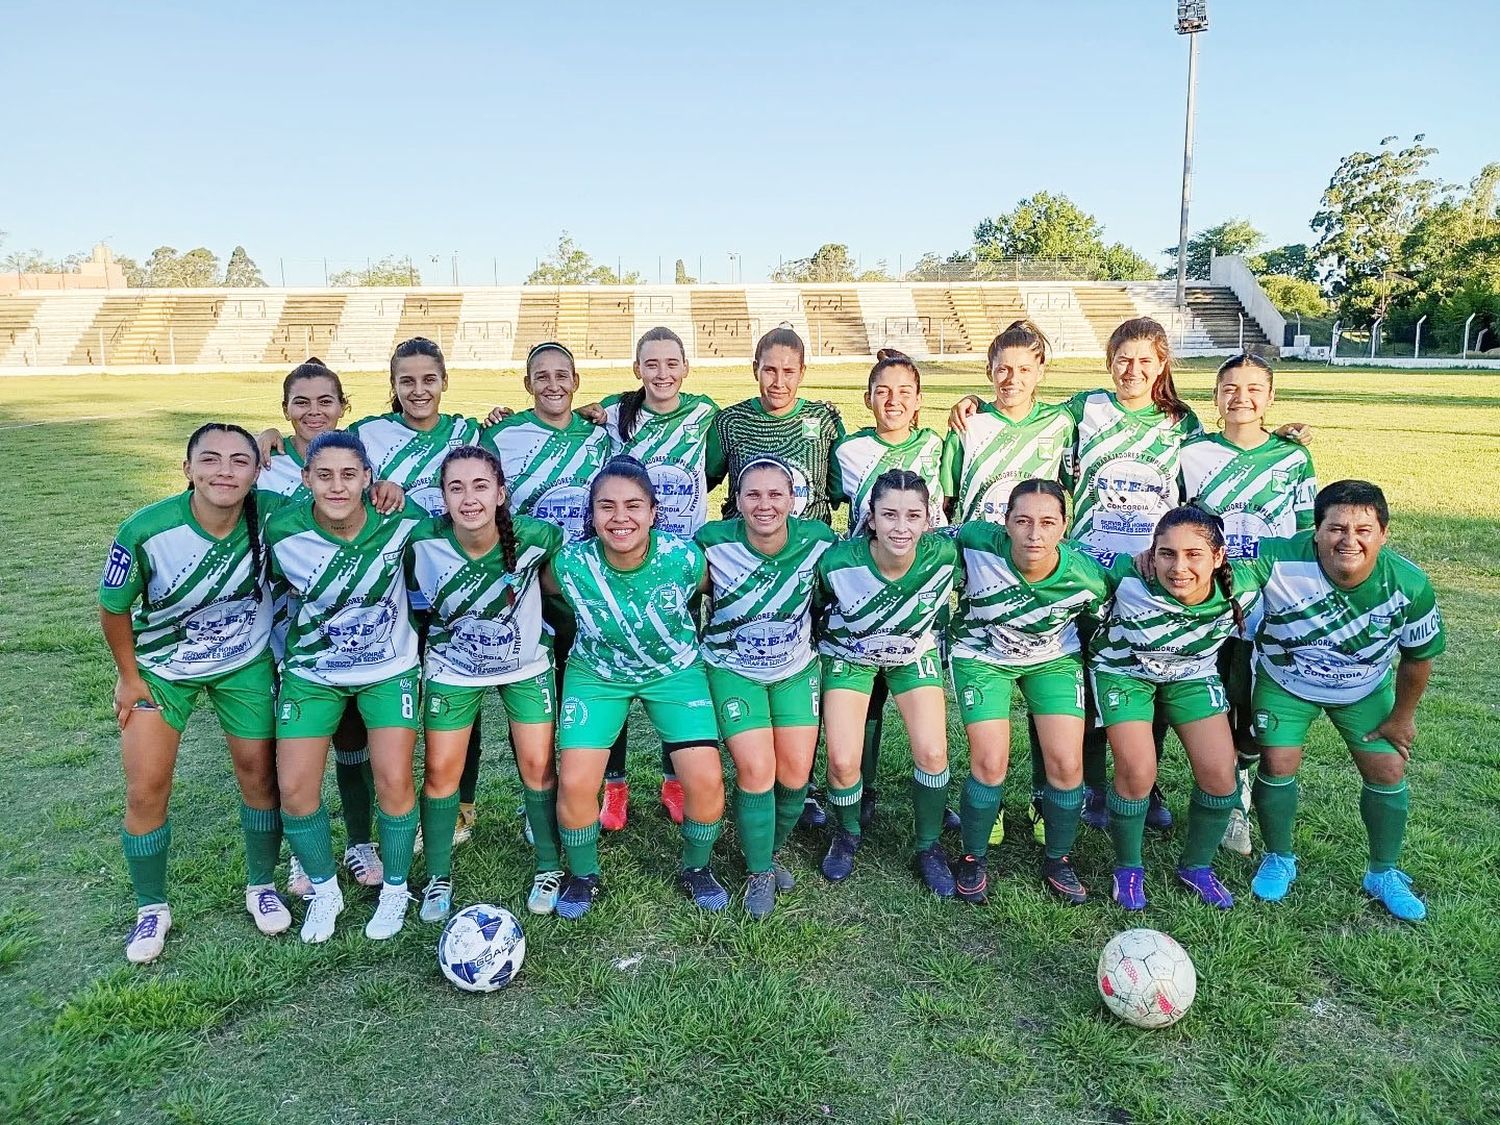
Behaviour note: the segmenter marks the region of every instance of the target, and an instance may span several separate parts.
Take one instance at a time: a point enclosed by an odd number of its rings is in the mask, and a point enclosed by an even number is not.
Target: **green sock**
[[[334,878],[335,872],[329,818],[325,807],[321,803],[311,815],[298,817],[282,811],[283,832],[310,879],[319,882]]]
[[[767,871],[771,870],[775,831],[776,797],[772,790],[753,793],[736,786],[736,825],[748,873]]]
[[[1194,787],[1189,809],[1186,839],[1179,860],[1179,866],[1186,868],[1197,868],[1211,866],[1233,809],[1239,807],[1239,791],[1237,786],[1228,795],[1218,796],[1210,794],[1199,787]]]
[[[556,787],[540,790],[523,787],[524,808],[532,830],[537,872],[562,870],[561,849],[556,810]]]
[[[914,767],[912,787],[913,809],[917,852],[923,851],[936,842],[941,832],[947,803],[947,789],[950,779],[950,772],[946,767],[940,774],[930,774]]]
[[[370,843],[372,838],[373,781],[367,748],[351,751],[335,751],[335,777],[349,844]]]
[[[1107,805],[1111,815],[1109,830],[1114,847],[1117,867],[1143,867],[1142,846],[1146,814],[1149,804],[1149,796],[1134,800],[1125,799],[1111,786],[1107,795]]]
[[[429,877],[446,878],[451,877],[452,841],[457,822],[461,795],[458,791],[442,797],[429,797],[425,793],[419,798],[420,818],[426,856],[426,866]]]
[[[254,886],[271,884],[274,880],[274,870],[279,858],[283,832],[279,809],[257,809],[242,803],[240,809],[240,821],[244,838],[246,861],[247,885]]]
[[[405,814],[393,815],[386,813],[384,809],[378,809],[381,849],[386,885],[405,884],[412,860],[416,833],[420,818],[419,810],[415,806]],[[451,840],[452,832],[450,828],[447,844],[451,854]]]
[[[1085,733],[1083,741],[1082,756],[1083,775],[1085,786],[1103,791],[1108,788],[1107,761],[1107,741],[1104,731],[1099,728],[1089,728]]]
[[[560,843],[566,852],[569,869],[574,876],[582,877],[600,874],[598,854],[599,823],[597,819],[589,825],[578,829],[559,828]]]
[[[1292,833],[1298,802],[1298,785],[1295,775],[1273,778],[1258,770],[1252,789],[1252,799],[1266,852],[1287,856],[1293,856]]]
[[[861,763],[861,780],[866,787],[876,788],[884,721],[884,707],[880,706],[868,715],[864,729],[864,740]]]
[[[722,819],[709,823],[700,822],[685,816],[680,831],[682,844],[681,853],[681,861],[683,869],[695,869],[706,867],[710,862],[713,846],[721,831]]]
[[[1409,812],[1409,790],[1405,779],[1392,786],[1381,786],[1365,782],[1361,789],[1360,810],[1369,840],[1369,871],[1379,873],[1395,868],[1398,862]]]
[[[1048,858],[1057,859],[1070,854],[1076,840],[1080,821],[1080,814],[1085,788],[1081,785],[1065,790],[1056,788],[1049,783],[1044,787],[1041,809],[1045,827],[1045,853]]]
[[[122,847],[139,907],[166,903],[166,877],[168,850],[171,837],[170,820],[156,829],[142,834],[134,834],[121,830]]]
[[[863,792],[863,783],[862,778],[849,788],[837,788],[829,784],[827,791],[829,803],[841,829],[854,836],[859,836],[861,832],[859,817],[860,805]]]
[[[1003,783],[988,785],[981,782],[971,775],[967,780],[962,792],[960,811],[962,848],[965,854],[981,858],[987,855],[990,834],[998,817],[1003,799]]]
[[[805,784],[797,788],[787,788],[778,782],[774,787],[775,801],[775,825],[773,841],[773,850],[778,850],[784,846],[800,817],[811,785]]]
[[[1042,793],[1046,785],[1045,761],[1040,746],[1038,736],[1033,718],[1028,725],[1031,771],[1031,791],[1034,797]]]

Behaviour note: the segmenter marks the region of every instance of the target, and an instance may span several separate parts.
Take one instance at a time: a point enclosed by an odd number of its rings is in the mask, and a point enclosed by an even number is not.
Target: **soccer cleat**
[[[413,841],[413,859],[423,854],[424,847],[424,835],[420,823],[416,830]]]
[[[529,912],[538,915],[550,914],[556,909],[566,876],[562,871],[554,870],[537,873],[527,897],[526,905]]]
[[[1071,905],[1081,905],[1087,901],[1087,890],[1080,880],[1069,855],[1057,858],[1045,858],[1042,867],[1042,875],[1043,883],[1047,890],[1063,901]]]
[[[1425,904],[1411,889],[1411,878],[1400,870],[1394,868],[1381,872],[1366,872],[1362,885],[1365,892],[1378,901],[1395,917],[1401,920],[1414,922],[1425,919],[1427,912]]]
[[[706,865],[698,868],[685,868],[680,871],[678,877],[679,888],[700,908],[709,911],[716,912],[725,909],[730,901],[728,893],[715,877],[710,867]]]
[[[271,937],[284,932],[291,927],[292,917],[285,903],[271,884],[256,886],[246,886],[245,891],[245,906],[260,933]]]
[[[313,893],[307,901],[307,907],[301,932],[301,941],[312,944],[326,942],[333,934],[336,920],[344,907],[343,897],[335,879],[331,878],[320,885],[315,882]]]
[[[953,832],[958,832],[961,828],[961,818],[958,812],[950,807],[945,807],[943,819],[942,831]]]
[[[455,848],[468,842],[472,837],[477,819],[477,806],[472,803],[461,803],[452,839],[452,843]]]
[[[581,918],[591,907],[594,901],[601,892],[600,876],[595,874],[586,876],[568,876],[555,903],[555,912],[558,917],[571,921]]]
[[[523,839],[528,846],[535,846],[535,839],[534,832],[527,813],[523,806],[517,810],[521,818],[522,832]]]
[[[1234,904],[1233,896],[1217,877],[1210,866],[1189,868],[1178,867],[1176,873],[1180,882],[1194,892],[1201,901],[1208,905],[1221,910],[1229,910]]]
[[[1141,911],[1145,909],[1147,901],[1144,889],[1144,870],[1139,867],[1116,867],[1113,872],[1112,897],[1117,904],[1127,911]]]
[[[1220,847],[1247,858],[1253,853],[1249,819],[1243,809],[1236,807],[1231,810]]]
[[[298,899],[305,899],[312,894],[312,883],[298,857],[294,854],[290,857],[286,889],[288,896]]]
[[[842,882],[852,874],[855,854],[860,846],[862,838],[837,827],[833,833],[828,850],[820,865],[820,869],[825,878],[832,882]]]
[[[990,832],[988,843],[990,847],[998,847],[1005,839],[1005,824],[1004,809],[1000,808],[996,820]]]
[[[1252,892],[1259,899],[1269,902],[1278,902],[1284,898],[1297,877],[1296,857],[1267,852],[1251,882]]]
[[[344,856],[344,864],[357,884],[366,887],[382,886],[384,882],[384,870],[375,843],[361,843],[347,846]]]
[[[1173,817],[1166,805],[1159,786],[1153,785],[1150,792],[1145,824],[1147,828],[1161,832],[1170,831],[1173,826]]]
[[[796,885],[796,880],[793,874],[781,858],[781,853],[776,853],[773,857],[773,865],[772,870],[775,878],[776,890],[783,893],[791,891]]]
[[[1032,837],[1035,843],[1045,845],[1046,827],[1041,810],[1041,798],[1034,794],[1026,809],[1026,819],[1031,831]]]
[[[1088,827],[1101,831],[1107,831],[1109,824],[1109,813],[1104,789],[1086,785],[1084,799],[1080,814],[1081,822]]]
[[[682,825],[685,813],[685,797],[681,781],[676,776],[664,778],[660,792],[660,802],[674,824]]]
[[[939,843],[934,843],[915,855],[913,861],[914,869],[925,886],[940,898],[951,898],[955,892],[955,880],[947,857]]]
[[[954,893],[963,901],[975,904],[983,904],[987,902],[987,867],[985,859],[971,855],[963,855],[953,866]]]
[[[385,884],[381,889],[376,909],[365,929],[366,937],[371,940],[386,940],[395,936],[403,928],[407,906],[411,899],[406,882],[396,884]]]
[[[805,829],[820,829],[828,824],[828,816],[815,794],[811,791],[805,799],[803,809],[798,821],[798,826]]]
[[[171,914],[167,903],[158,903],[139,908],[135,923],[127,938],[125,953],[127,961],[136,964],[144,964],[152,962],[162,953],[166,937],[171,928]]]
[[[429,923],[443,922],[449,917],[452,907],[453,890],[451,879],[447,878],[431,877],[423,893],[419,914],[421,921]]]
[[[862,791],[859,816],[859,822],[862,830],[868,829],[874,818],[878,801],[878,791],[875,787],[866,785]]]
[[[629,784],[625,779],[606,779],[604,785],[603,800],[599,820],[601,829],[610,832],[618,832],[626,827],[628,816]],[[665,792],[662,803],[666,803]],[[680,816],[674,819],[680,822]]]
[[[744,904],[747,914],[753,919],[760,920],[769,915],[774,909],[777,889],[774,871],[748,873],[744,896]]]

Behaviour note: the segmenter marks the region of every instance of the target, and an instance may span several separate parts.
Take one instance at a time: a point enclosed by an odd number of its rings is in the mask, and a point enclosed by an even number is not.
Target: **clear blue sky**
[[[1171,0],[1031,3],[761,3],[289,4],[81,4],[4,2],[0,66],[7,86],[0,219],[7,251],[35,246],[56,257],[106,237],[119,252],[143,258],[157,245],[208,246],[222,257],[242,242],[273,285],[283,258],[289,284],[321,283],[322,266],[408,252],[432,281],[448,279],[455,250],[464,282],[519,281],[566,227],[592,255],[655,276],[680,256],[709,280],[728,280],[730,251],[742,252],[747,282],[827,241],[845,242],[867,263],[966,247],[973,224],[1041,188],[1065,193],[1104,222],[1107,234],[1151,255],[1176,239],[1187,46],[1174,32]],[[1247,216],[1277,243],[1310,239],[1307,223],[1339,155],[1420,131],[1439,149],[1434,174],[1463,182],[1500,153],[1493,117],[1500,83],[1493,56],[1494,3],[1210,1],[1211,29],[1202,39],[1193,228]]]

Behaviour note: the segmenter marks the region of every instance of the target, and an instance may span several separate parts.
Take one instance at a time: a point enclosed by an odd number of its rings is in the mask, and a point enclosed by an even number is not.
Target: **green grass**
[[[123,791],[109,701],[113,672],[95,623],[94,586],[113,529],[128,512],[179,487],[184,438],[210,416],[258,426],[278,420],[279,379],[267,375],[0,379],[0,731],[0,889],[0,1121],[336,1122],[485,1120],[732,1122],[1439,1122],[1492,1120],[1500,1111],[1500,777],[1495,768],[1500,696],[1493,677],[1500,607],[1500,377],[1478,373],[1332,371],[1287,365],[1273,419],[1312,422],[1319,477],[1369,476],[1389,489],[1395,543],[1433,575],[1451,634],[1420,718],[1406,865],[1430,899],[1431,920],[1417,928],[1395,924],[1361,896],[1362,838],[1353,772],[1327,724],[1315,728],[1297,840],[1304,873],[1288,903],[1272,909],[1249,901],[1250,864],[1225,854],[1219,869],[1243,902],[1225,916],[1194,907],[1168,885],[1174,842],[1148,844],[1150,925],[1172,932],[1194,956],[1201,977],[1197,1006],[1179,1026],[1141,1034],[1105,1014],[1092,981],[1097,951],[1125,920],[1102,900],[1110,858],[1106,839],[1086,831],[1077,858],[1097,900],[1079,911],[1057,906],[1035,886],[1036,850],[1018,829],[997,852],[995,900],[981,910],[937,903],[920,893],[907,867],[910,836],[904,742],[893,723],[883,761],[883,810],[852,882],[831,888],[815,874],[818,841],[794,841],[799,887],[765,924],[695,914],[669,889],[676,835],[654,809],[655,750],[642,735],[631,745],[636,798],[629,830],[603,844],[609,895],[578,925],[524,916],[530,956],[516,985],[492,996],[461,995],[437,975],[433,929],[413,921],[396,941],[375,946],[361,932],[372,903],[357,899],[328,946],[258,938],[242,910],[237,797],[213,718],[196,717],[183,744],[173,802],[173,935],[155,967],[129,969],[120,952],[134,910],[117,838]],[[458,857],[459,900],[520,904],[530,869],[518,832],[515,771],[499,744],[486,756],[478,835]],[[456,373],[449,409],[521,404],[516,373]],[[977,365],[931,363],[926,374],[930,425],[960,392],[983,388]],[[817,366],[806,384],[860,422],[861,369]],[[753,389],[744,370],[702,369],[689,386],[729,403]],[[381,409],[385,380],[377,373],[347,377],[357,416]],[[1050,372],[1049,398],[1100,383],[1098,370],[1082,364]],[[1183,812],[1188,774],[1174,749],[1164,776],[1171,804]],[[596,397],[626,384],[625,371],[585,371],[583,396]],[[1211,419],[1205,363],[1183,375],[1184,393]],[[717,852],[726,882],[743,877],[732,831]],[[1014,826],[1028,779],[1019,745],[1009,798]],[[953,728],[955,775],[965,768],[964,740]]]

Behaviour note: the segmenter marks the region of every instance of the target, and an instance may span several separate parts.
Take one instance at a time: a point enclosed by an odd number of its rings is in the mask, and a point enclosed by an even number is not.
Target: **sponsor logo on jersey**
[[[1368,676],[1368,668],[1339,650],[1330,646],[1311,643],[1290,650],[1296,674],[1307,682],[1333,688],[1344,687],[1358,682]]]
[[[1421,620],[1411,625],[1406,631],[1404,642],[1408,647],[1416,647],[1435,636],[1441,628],[1441,616],[1435,609]]]
[[[133,560],[130,552],[117,541],[111,546],[103,576],[103,584],[106,588],[115,589],[122,588],[128,577]]]
[[[800,635],[799,623],[768,619],[752,620],[734,631],[734,639],[736,660],[741,667],[763,670],[771,670],[782,666],[794,657]]]
[[[571,543],[581,537],[588,506],[587,488],[572,484],[561,484],[549,488],[538,497],[532,508],[531,515],[535,518],[552,523],[562,529]]]
[[[821,422],[816,418],[810,417],[803,420],[801,425],[803,437],[809,440],[815,440],[820,436],[821,430]]]
[[[329,650],[319,655],[318,664],[326,668],[338,668],[380,663],[390,658],[389,643],[396,621],[396,610],[393,602],[383,599],[375,604],[348,606],[317,626],[329,646]]]
[[[443,655],[458,671],[471,676],[495,675],[511,671],[519,667],[520,639],[514,625],[506,621],[486,619],[470,614],[455,619],[450,628],[451,641]]]
[[[236,598],[215,602],[198,610],[184,620],[180,627],[183,643],[178,648],[175,661],[182,664],[209,664],[227,661],[244,654],[254,639],[254,626],[259,608],[258,600],[251,598]]]
[[[897,634],[887,633],[873,633],[864,637],[856,638],[851,646],[860,656],[878,662],[899,663],[914,655],[919,644],[915,639]]]
[[[1153,679],[1163,682],[1171,682],[1189,677],[1200,662],[1198,658],[1189,655],[1158,650],[1151,652],[1135,652],[1135,660]]]
[[[419,505],[432,516],[442,515],[446,510],[445,500],[441,489],[431,485],[424,487],[417,487],[410,490],[406,493],[407,499]]]

